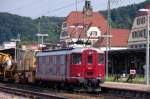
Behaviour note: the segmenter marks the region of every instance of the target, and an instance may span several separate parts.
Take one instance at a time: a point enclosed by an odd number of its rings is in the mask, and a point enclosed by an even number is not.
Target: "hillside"
[[[116,9],[112,9],[111,12],[112,27],[121,28],[126,28],[131,29],[132,27],[133,20],[138,10],[144,7],[144,5],[149,4],[150,2],[150,0],[146,0],[145,2],[139,4],[135,4],[123,7],[120,7]],[[107,18],[107,11],[101,11],[106,18]]]
[[[38,32],[38,24],[40,21],[41,25],[41,33],[45,33],[49,34],[49,37],[45,40],[49,41],[58,42],[59,40],[59,36],[61,25],[65,18],[61,17],[46,17],[44,16],[39,19],[32,19],[28,17],[22,17],[17,15],[6,13],[0,13],[0,43],[4,42],[5,41],[10,41],[10,39],[15,38],[16,38],[18,33],[19,34],[21,35],[21,41],[24,43],[33,42],[37,42],[36,32],[37,34]],[[133,21],[134,18],[138,10],[138,9],[143,8],[144,5],[150,3],[150,0],[148,0],[144,2],[139,4],[130,5],[125,7],[121,7],[116,9],[112,9],[111,13],[112,27],[122,28],[126,28],[131,29]],[[107,19],[107,11],[102,11],[102,13]]]
[[[60,29],[62,22],[64,19],[65,18],[57,17],[42,17],[39,19],[34,19],[34,20],[28,17],[22,17],[20,16],[7,13],[0,13],[0,42],[2,43],[4,41],[9,41],[13,38],[16,38],[19,33],[21,35],[21,39],[23,43],[32,42],[38,41],[37,40],[36,33],[38,33],[38,28],[39,24],[38,24],[40,21],[41,25],[41,33],[45,33],[49,34],[48,40],[54,41],[58,41],[59,37]]]

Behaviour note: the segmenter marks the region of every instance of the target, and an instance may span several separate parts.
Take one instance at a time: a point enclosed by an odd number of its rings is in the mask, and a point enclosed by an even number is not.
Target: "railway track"
[[[36,98],[41,99],[100,99],[104,96],[101,95],[99,96],[95,94],[89,94],[84,92],[83,94],[83,92],[79,93],[81,92],[76,92],[64,90],[55,89],[47,87],[47,88],[43,86],[29,85],[31,84],[27,85],[29,84],[16,84],[4,82],[0,82],[0,91],[12,94],[19,96],[21,96],[31,98],[38,99]],[[59,97],[62,96],[64,97]],[[6,88],[6,92],[5,90]],[[15,91],[16,90],[18,91]],[[52,94],[49,94],[50,93]]]
[[[35,99],[68,99],[66,97],[55,95],[48,93],[37,92],[29,90],[22,89],[18,88],[8,87],[1,85],[0,86],[0,91],[3,92],[16,95],[25,97]]]
[[[150,99],[150,92],[144,91],[123,89],[114,88],[104,87],[102,88],[102,92],[95,93],[77,92],[71,92],[64,90],[51,89],[47,87],[48,88],[29,85],[19,84],[1,83],[0,84],[0,91],[1,91],[12,94],[20,96],[29,97],[27,98],[42,99]],[[63,97],[60,97],[61,96]]]

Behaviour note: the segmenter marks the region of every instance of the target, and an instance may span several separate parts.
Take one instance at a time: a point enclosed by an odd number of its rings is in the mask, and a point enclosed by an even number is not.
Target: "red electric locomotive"
[[[105,74],[105,69],[104,52],[99,50],[100,49],[92,48],[73,48],[75,49],[70,49],[58,50],[48,51],[38,52],[36,55],[37,63],[36,70],[36,74],[35,76],[37,80],[47,81],[63,83],[64,84],[75,86],[81,88],[81,87],[87,89],[91,88],[93,89],[98,88],[100,83],[103,82]]]

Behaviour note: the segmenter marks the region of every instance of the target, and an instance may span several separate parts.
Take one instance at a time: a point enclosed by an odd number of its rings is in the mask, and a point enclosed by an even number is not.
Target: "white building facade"
[[[134,20],[131,32],[130,31],[130,35],[128,41],[128,48],[146,48],[146,39],[148,31],[148,25],[147,27],[148,23],[148,16],[147,12],[138,12],[137,15]]]

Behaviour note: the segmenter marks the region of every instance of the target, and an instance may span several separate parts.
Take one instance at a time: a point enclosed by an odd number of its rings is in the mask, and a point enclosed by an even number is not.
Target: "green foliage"
[[[132,28],[132,24],[134,19],[136,15],[138,10],[144,7],[144,5],[149,4],[150,2],[150,0],[148,0],[144,2],[143,3],[130,5],[125,7],[121,7],[114,9],[111,10],[111,15],[112,27],[117,28],[126,28],[130,29]],[[103,15],[107,18],[107,11],[102,11]]]
[[[35,21],[37,25],[37,30],[39,27],[39,21],[40,23],[40,28],[41,26],[40,31],[42,33],[47,33],[49,35],[47,39],[46,40],[46,41],[50,41],[57,42],[59,41],[59,34],[61,30],[61,25],[64,20],[64,18],[58,17],[50,17],[42,16],[42,17],[35,20]]]
[[[5,41],[9,41],[13,38],[17,38],[18,33],[19,34],[21,35],[21,39],[22,43],[34,42],[38,41],[37,40],[36,34],[38,33],[38,23],[41,22],[41,33],[45,33],[49,34],[48,41],[58,41],[59,37],[60,30],[62,22],[64,19],[65,18],[57,17],[43,17],[39,19],[34,19],[34,20],[30,18],[26,17],[22,17],[20,16],[7,13],[0,13],[0,43],[1,43]]]

